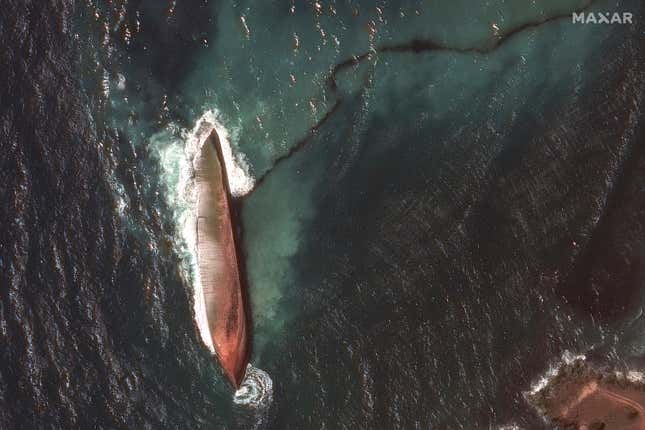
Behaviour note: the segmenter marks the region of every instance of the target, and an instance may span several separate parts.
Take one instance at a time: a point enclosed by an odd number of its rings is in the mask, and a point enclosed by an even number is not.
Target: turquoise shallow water
[[[300,428],[493,428],[509,424],[531,429],[547,426],[522,396],[567,351],[587,354],[604,363],[636,363],[643,345],[634,328],[640,302],[637,273],[639,224],[624,214],[637,211],[639,141],[642,137],[643,50],[638,26],[572,25],[570,12],[588,6],[586,1],[541,1],[257,2],[115,2],[78,5],[75,42],[83,90],[97,134],[112,204],[106,205],[124,225],[124,241],[141,255],[147,301],[125,304],[145,307],[150,337],[165,339],[154,360],[182,368],[166,380],[151,371],[149,379],[182,387],[161,402],[170,429],[185,421],[187,428],[231,427]],[[232,404],[227,387],[192,327],[190,297],[194,283],[194,257],[184,223],[192,215],[185,161],[196,138],[195,125],[206,117],[225,135],[242,176],[256,182],[252,191],[239,197],[253,329],[253,365],[267,371],[273,382],[273,401],[249,409]],[[644,8],[636,1],[596,1],[589,10],[631,10],[640,18]],[[141,290],[142,280],[133,274],[118,294]],[[627,292],[622,300],[612,294],[616,284]],[[183,395],[193,403],[187,409],[174,398]],[[144,341],[133,335],[134,350]]]
[[[576,97],[583,84],[594,78],[593,54],[610,32],[586,27],[574,27],[564,18],[537,30],[530,30],[509,40],[498,50],[489,54],[469,54],[441,52],[416,55],[408,53],[378,54],[358,66],[340,72],[336,78],[338,91],[330,92],[323,78],[284,94],[272,87],[273,103],[262,102],[267,97],[250,90],[252,106],[280,105],[280,111],[269,110],[263,117],[264,130],[257,130],[253,118],[247,120],[248,127],[240,126],[239,147],[248,155],[257,172],[262,173],[267,162],[285,153],[281,141],[298,142],[307,136],[306,127],[312,125],[320,116],[299,117],[312,112],[301,108],[313,93],[329,99],[328,106],[340,99],[357,105],[350,111],[336,114],[335,128],[326,124],[313,141],[322,146],[331,146],[327,141],[344,141],[337,154],[326,154],[326,158],[339,157],[328,161],[318,154],[301,166],[296,161],[276,170],[260,191],[248,199],[245,213],[246,239],[249,246],[249,271],[255,286],[256,320],[264,327],[282,323],[294,310],[288,309],[275,310],[276,303],[284,292],[299,287],[288,282],[298,270],[288,263],[298,250],[300,231],[310,226],[321,196],[334,191],[335,178],[330,180],[328,173],[330,163],[344,163],[349,167],[359,156],[371,123],[392,124],[383,133],[401,134],[401,128],[416,129],[415,136],[406,142],[394,141],[396,145],[414,149],[432,158],[432,150],[466,127],[475,128],[482,124],[500,138],[495,144],[501,146],[508,130],[518,127],[522,115],[542,116],[560,97]],[[491,28],[467,25],[455,29],[451,20],[464,5],[449,4],[427,13],[432,17],[443,17],[439,26],[432,18],[423,20],[410,17],[410,25],[400,24],[400,10],[413,10],[413,6],[384,9],[381,26],[385,29],[376,35],[372,46],[380,46],[429,37],[451,47],[485,46],[491,39]],[[500,31],[557,13],[562,13],[562,8],[545,6],[531,16],[526,6],[512,10],[489,8],[472,16],[487,16],[486,22],[494,22],[495,13],[506,17]],[[369,50],[370,41],[349,31],[343,40],[344,51],[338,49],[326,56],[316,55],[317,61],[324,57],[328,65],[319,74],[328,76],[330,65]],[[369,141],[369,153],[392,154],[392,162],[396,164],[392,139],[381,137]],[[291,106],[295,114],[282,114],[282,106]],[[241,108],[240,121],[254,108]],[[347,17],[337,19],[341,23],[353,18],[347,10]],[[491,147],[486,157],[495,158],[495,150]],[[445,39],[448,28],[453,39]],[[265,67],[275,74],[275,66]],[[347,175],[347,166],[340,171]],[[310,62],[305,60],[304,70]]]

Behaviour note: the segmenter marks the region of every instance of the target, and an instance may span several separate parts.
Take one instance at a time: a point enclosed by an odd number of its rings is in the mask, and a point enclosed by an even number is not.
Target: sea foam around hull
[[[234,154],[232,147],[233,133],[223,126],[215,110],[208,110],[199,119],[193,129],[181,133],[182,139],[173,139],[163,135],[157,136],[152,142],[157,151],[164,174],[168,179],[166,183],[167,201],[174,214],[180,233],[176,245],[179,254],[185,263],[184,276],[193,287],[194,309],[194,317],[201,339],[211,353],[216,354],[206,315],[203,289],[197,265],[197,250],[195,221],[197,213],[196,206],[197,202],[194,163],[203,145],[214,129],[219,136],[222,153],[226,166],[231,194],[236,197],[242,197],[254,188],[255,180],[249,172],[249,167],[243,154]],[[256,407],[270,403],[272,398],[272,381],[267,373],[248,364],[246,376],[235,396],[235,404]]]

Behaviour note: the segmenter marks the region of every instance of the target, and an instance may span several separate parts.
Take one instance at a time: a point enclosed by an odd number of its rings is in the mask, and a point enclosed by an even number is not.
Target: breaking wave
[[[259,430],[269,428],[269,413],[273,399],[273,384],[269,374],[249,364],[248,363],[245,378],[240,387],[235,393],[233,400],[234,407],[233,412],[235,426],[233,428]]]
[[[560,369],[577,361],[586,361],[586,356],[582,354],[575,354],[569,351],[564,351],[564,352],[559,360],[549,366],[549,368],[537,381],[532,384],[530,389],[525,393],[525,397],[534,396],[548,386],[548,385],[558,373]]]
[[[268,373],[248,363],[245,377],[239,389],[235,392],[234,399],[234,403],[238,405],[242,405],[256,409],[264,408],[270,406],[273,398],[273,383]]]

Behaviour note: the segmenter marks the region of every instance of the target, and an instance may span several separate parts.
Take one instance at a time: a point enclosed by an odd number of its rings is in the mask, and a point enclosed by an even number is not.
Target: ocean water
[[[643,122],[645,9],[640,1],[357,1],[162,1],[9,2],[0,19],[3,40],[2,141],[0,256],[0,428],[115,428],[420,429],[551,428],[524,398],[562,363],[580,354],[597,364],[627,371],[642,370],[645,344],[642,334],[645,155]],[[230,147],[227,165],[240,214],[252,316],[252,356],[248,382],[234,394],[200,333],[199,280],[194,266],[190,157],[212,126]],[[573,25],[571,11],[632,11],[634,25]]]

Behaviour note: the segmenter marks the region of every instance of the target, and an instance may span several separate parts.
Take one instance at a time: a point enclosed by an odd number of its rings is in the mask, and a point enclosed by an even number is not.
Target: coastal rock
[[[562,367],[549,383],[542,389],[530,395],[529,399],[553,424],[562,429],[601,430],[630,430],[645,429],[645,384],[641,381],[627,377],[619,373],[610,373],[595,368],[580,360]]]

